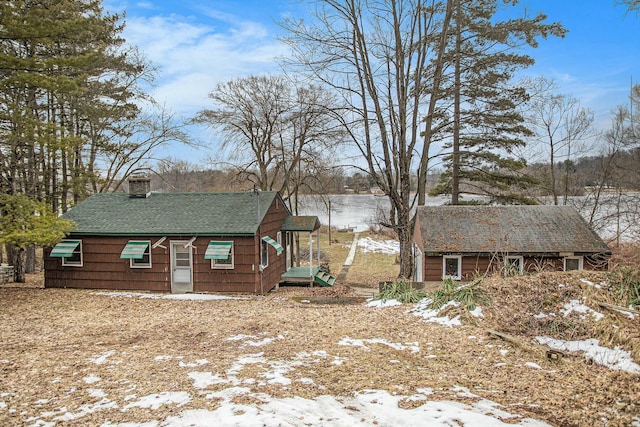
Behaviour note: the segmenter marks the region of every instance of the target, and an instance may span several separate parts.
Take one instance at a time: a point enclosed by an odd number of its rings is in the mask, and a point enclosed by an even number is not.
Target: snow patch
[[[416,304],[415,308],[411,310],[416,316],[420,316],[426,321],[432,323],[437,323],[448,327],[459,326],[462,324],[459,315],[451,319],[446,316],[439,316],[440,312],[449,307],[458,307],[459,303],[455,301],[450,301],[439,309],[429,309],[433,302],[430,298],[425,298]]]
[[[539,336],[535,339],[541,344],[546,345],[554,349],[564,351],[577,351],[584,352],[586,358],[590,359],[596,364],[608,367],[614,370],[620,370],[632,373],[640,373],[640,365],[634,362],[629,352],[621,349],[617,346],[613,349],[600,346],[598,339],[589,339],[577,341],[566,341],[544,336]]]
[[[192,400],[188,392],[162,392],[160,393],[152,394],[141,397],[138,401],[130,403],[123,408],[123,411],[136,407],[152,409],[153,410],[157,409],[164,405],[176,404],[178,406],[184,405],[190,402]]]
[[[598,312],[583,304],[578,300],[570,300],[569,303],[565,304],[564,308],[559,310],[561,314],[562,314],[566,317],[574,312],[584,315],[590,313],[593,317],[595,321],[601,320],[604,316],[602,313]],[[581,316],[582,319],[585,316]]]
[[[380,344],[385,345],[397,350],[403,350],[410,349],[412,354],[421,351],[418,342],[402,343],[393,343],[383,339],[378,338],[368,339],[355,339],[348,337],[346,337],[339,341],[337,345],[346,346],[351,346],[360,347],[369,350],[369,347],[365,344]]]
[[[366,253],[370,252],[373,253],[381,253],[391,255],[399,254],[400,248],[399,241],[395,240],[375,240],[370,237],[366,237],[358,240],[358,246],[361,250],[361,252]]]
[[[96,292],[93,294],[102,296],[115,297],[137,298],[144,299],[155,299],[178,300],[203,301],[222,300],[242,300],[248,298],[240,297],[234,297],[225,295],[205,294],[194,294],[190,293],[182,294],[157,294],[133,292]]]

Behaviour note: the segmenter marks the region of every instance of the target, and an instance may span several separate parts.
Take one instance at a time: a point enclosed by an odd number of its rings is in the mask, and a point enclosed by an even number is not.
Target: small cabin
[[[73,231],[55,246],[44,250],[45,288],[89,288],[170,292],[239,292],[263,294],[278,286],[286,272],[295,269],[293,243],[300,233],[309,233],[309,241],[321,225],[316,217],[294,217],[278,192],[260,191],[218,193],[159,193],[149,191],[149,180],[136,178],[129,181],[129,193],[101,193],[92,195],[62,216],[76,223]],[[316,283],[327,284],[328,278],[320,276],[319,267],[298,268],[296,278],[310,284]]]
[[[414,281],[440,281],[448,277],[458,280],[467,280],[478,274],[482,274],[502,268],[516,274],[546,270],[564,271],[588,269],[595,270],[606,270],[611,253],[609,248],[574,208],[567,206],[471,206],[458,205],[454,206],[420,206],[416,212],[413,242],[413,251],[415,266]]]

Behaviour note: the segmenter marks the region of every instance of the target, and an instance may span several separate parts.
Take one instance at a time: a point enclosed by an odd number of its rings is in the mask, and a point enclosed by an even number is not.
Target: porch
[[[329,274],[321,271],[319,267],[299,266],[301,267],[292,267],[285,273],[281,276],[281,280],[283,283],[302,284],[313,286],[314,283],[321,286],[328,287],[332,286],[335,282],[335,278]]]

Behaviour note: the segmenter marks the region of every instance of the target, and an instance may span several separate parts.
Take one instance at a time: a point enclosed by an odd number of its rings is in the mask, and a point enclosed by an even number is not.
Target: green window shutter
[[[80,244],[80,240],[67,240],[59,242],[55,245],[50,254],[51,257],[66,258],[71,257],[74,251],[78,246]]]
[[[203,258],[210,260],[226,260],[229,258],[233,244],[233,242],[226,242],[210,241]]]
[[[129,241],[122,251],[120,257],[120,258],[125,259],[142,259],[150,244],[148,241]]]

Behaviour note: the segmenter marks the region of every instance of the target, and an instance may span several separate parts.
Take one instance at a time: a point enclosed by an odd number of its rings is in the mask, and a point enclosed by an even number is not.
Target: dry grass
[[[470,400],[456,391],[457,386],[465,386],[473,393],[504,405],[507,411],[560,426],[608,425],[615,426],[631,425],[631,418],[639,413],[640,383],[637,376],[586,363],[582,356],[550,361],[530,337],[548,332],[547,324],[532,318],[531,313],[554,310],[590,289],[576,275],[552,274],[502,280],[490,279],[483,284],[492,294],[492,305],[485,308],[485,318],[454,328],[427,323],[408,312],[408,306],[378,309],[355,305],[297,303],[294,297],[325,298],[354,295],[348,288],[283,288],[264,297],[250,296],[243,300],[205,301],[178,301],[104,296],[87,290],[0,287],[0,402],[0,425],[33,425],[33,417],[52,422],[64,406],[71,413],[101,400],[91,395],[91,389],[102,389],[118,408],[105,408],[62,425],[93,425],[160,420],[187,409],[216,409],[218,400],[206,398],[206,394],[232,387],[232,383],[208,385],[204,390],[195,389],[189,372],[205,371],[229,380],[234,363],[244,355],[262,353],[262,361],[245,365],[235,373],[235,380],[251,390],[242,399],[250,404],[262,392],[274,397],[334,395],[343,397],[363,389],[382,389],[408,397],[421,388],[434,389],[433,400]],[[167,391],[188,391],[193,400],[179,409],[169,404],[155,410],[145,409],[121,410],[132,398]],[[381,338],[393,343],[415,343],[421,350],[415,353],[371,343],[368,349],[338,345],[345,336],[357,339]],[[268,375],[274,364],[290,364],[291,385],[268,383]],[[274,343],[258,347],[247,346],[243,340],[226,339],[241,334],[274,339]],[[522,346],[487,335],[488,329],[497,329],[517,337]],[[637,335],[637,322],[615,319],[620,330]],[[585,330],[583,334],[564,331],[575,339],[598,331]],[[198,366],[186,366],[204,358],[208,363]],[[108,355],[103,364],[96,364],[96,357]],[[99,377],[98,383],[87,383],[89,376]],[[540,370],[526,365],[528,361],[540,365]],[[407,408],[422,403],[406,400]],[[312,355],[316,351],[325,351],[325,356]],[[580,328],[592,328],[587,321]]]
[[[605,276],[594,272],[549,273],[521,277],[485,279],[481,285],[491,296],[491,306],[483,307],[485,318],[465,317],[462,327],[450,328],[426,322],[408,311],[410,306],[374,309],[358,304],[332,304],[337,301],[351,302],[356,293],[343,283],[331,288],[284,287],[265,296],[248,296],[242,300],[204,301],[178,301],[104,296],[89,290],[41,289],[41,276],[30,276],[28,286],[0,286],[0,403],[0,425],[35,425],[34,420],[55,421],[64,406],[70,413],[101,401],[90,392],[99,388],[119,407],[105,408],[60,425],[93,425],[160,420],[188,409],[215,409],[220,401],[205,396],[238,384],[251,390],[235,400],[256,404],[262,396],[311,398],[323,395],[346,396],[365,389],[381,389],[407,397],[426,387],[435,391],[429,399],[468,402],[471,398],[455,390],[461,385],[479,396],[499,403],[510,413],[541,420],[555,426],[629,426],[640,413],[640,376],[593,365],[580,354],[550,361],[533,337],[544,334],[568,340],[599,338],[603,346],[619,346],[640,359],[639,318],[631,319],[614,310],[599,307],[600,303],[616,304],[606,286],[599,289],[585,282],[601,283]],[[344,283],[377,287],[380,280],[396,278],[398,268],[394,256],[358,253]],[[132,399],[166,391],[187,391],[193,400],[181,407],[166,405],[155,410],[139,408],[121,411]],[[338,241],[329,246],[327,233],[322,233],[321,248],[330,261],[332,270],[337,275],[349,249],[352,233],[331,234]],[[589,316],[535,318],[534,314],[555,312],[575,298],[606,315],[597,323]],[[421,350],[414,353],[375,343],[366,349],[338,344],[343,338],[387,340],[392,343],[415,343]],[[229,382],[196,389],[189,372],[210,372]],[[269,375],[275,365],[288,364],[291,384],[269,383]],[[244,340],[227,340],[241,334],[275,341],[260,347],[249,347]],[[236,368],[240,357],[262,352],[261,361]],[[514,338],[505,341],[487,332],[495,329]],[[406,399],[401,406],[410,408],[424,402]],[[98,383],[88,383],[89,377],[99,377]],[[102,355],[106,363],[94,363]],[[192,366],[206,358],[206,364]]]
[[[367,288],[377,291],[379,282],[393,280],[397,278],[399,271],[399,265],[397,261],[398,256],[378,253],[364,253],[358,250],[353,263],[348,270],[345,278],[342,283],[348,285]],[[355,232],[332,232],[332,242],[330,246],[327,230],[321,230],[321,250],[324,256],[322,262],[329,262],[332,273],[336,275],[341,272],[342,266],[348,255]],[[369,236],[375,239],[387,240],[392,237],[377,235],[368,231],[359,233],[360,239]]]

